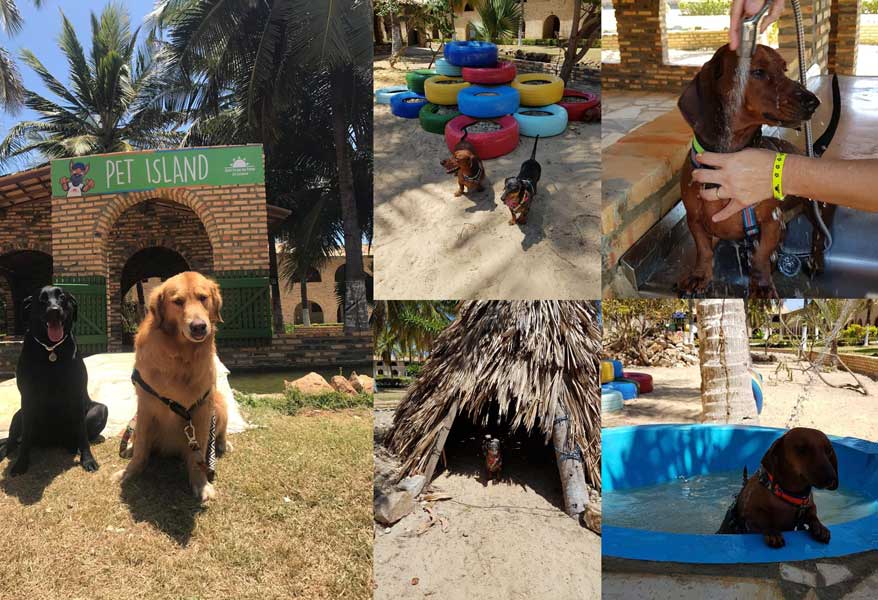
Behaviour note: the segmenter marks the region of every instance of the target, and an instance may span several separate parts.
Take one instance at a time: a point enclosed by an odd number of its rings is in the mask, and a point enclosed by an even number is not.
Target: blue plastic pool
[[[838,556],[878,549],[878,516],[869,501],[878,499],[878,444],[854,438],[830,437],[838,456],[840,485],[859,499],[855,510],[849,511],[849,520],[837,515],[835,524],[828,524],[833,536],[828,546],[811,539],[807,532],[785,532],[786,547],[774,550],[765,545],[761,535],[729,535],[678,533],[616,526],[606,516],[603,528],[603,555],[642,560],[693,563],[755,563],[812,559]],[[680,479],[740,472],[745,464],[752,474],[769,445],[785,430],[757,427],[694,425],[651,425],[603,429],[602,435],[602,472],[603,492],[608,498],[615,491],[674,483]],[[681,510],[680,519],[687,519],[686,510]],[[820,515],[820,497],[816,504]]]

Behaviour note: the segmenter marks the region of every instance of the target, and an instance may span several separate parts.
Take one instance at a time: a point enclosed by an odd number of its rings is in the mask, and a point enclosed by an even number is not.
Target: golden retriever
[[[176,402],[190,410],[198,449],[191,449],[184,429],[188,422],[141,385],[135,385],[137,396],[137,421],[132,458],[127,468],[116,473],[113,478],[122,482],[140,473],[145,467],[152,452],[167,456],[180,456],[185,461],[192,491],[203,503],[215,497],[215,489],[208,480],[205,460],[212,412],[216,415],[216,449],[218,457],[230,448],[226,439],[228,411],[224,398],[216,391],[215,346],[216,323],[222,323],[221,312],[222,301],[218,284],[196,272],[178,273],[150,293],[148,314],[138,329],[135,339],[135,367],[146,384],[159,394]]]

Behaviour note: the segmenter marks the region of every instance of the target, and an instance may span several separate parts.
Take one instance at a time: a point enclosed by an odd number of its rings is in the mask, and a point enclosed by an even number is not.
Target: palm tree
[[[18,109],[24,100],[25,92],[17,67],[8,52],[0,46],[0,106],[9,111],[14,111]],[[17,34],[21,29],[23,22],[15,0],[0,0],[0,27],[9,37]],[[42,6],[42,0],[32,0],[34,5],[38,8]]]
[[[481,23],[475,25],[477,36],[482,40],[494,42],[510,38],[515,35],[519,29],[521,17],[521,8],[518,0],[482,0],[477,9],[481,19]]]
[[[380,301],[375,304],[371,319],[373,339],[382,341],[383,352],[397,351],[401,354],[422,355],[429,352],[436,338],[452,321],[457,302],[451,301]],[[383,355],[386,362],[391,358]]]
[[[699,348],[702,385],[702,401],[703,421],[707,423],[751,423],[758,420],[748,371],[750,367],[749,339],[746,323],[746,314],[743,299],[719,299],[715,300],[701,300],[697,302],[699,329]]]
[[[93,12],[91,16],[92,51],[87,56],[72,24],[62,13],[62,30],[58,45],[70,64],[69,86],[49,72],[33,52],[22,50],[22,60],[33,69],[58,101],[48,99],[33,91],[24,90],[24,105],[40,115],[40,120],[20,122],[14,125],[0,145],[0,161],[36,152],[47,158],[54,158],[175,145],[182,136],[173,129],[182,122],[180,114],[162,106],[166,83],[167,64],[164,54],[151,39],[137,49],[138,30],[131,30],[127,13],[119,6],[109,3],[98,18]]]
[[[331,185],[341,209],[347,265],[346,271],[345,332],[368,328],[368,308],[361,247],[365,231],[371,230],[371,184],[368,191],[362,184],[364,174],[371,178],[371,59],[370,4],[364,0],[318,3],[307,0],[268,0],[258,3],[243,3],[226,0],[164,0],[150,16],[155,28],[168,30],[169,48],[184,72],[193,74],[192,111],[202,123],[200,130],[216,133],[222,126],[210,124],[218,119],[237,122],[243,131],[262,142],[275,163],[298,161],[297,155],[276,157],[278,145],[287,136],[300,136],[306,126],[319,131],[325,123],[319,145],[333,154],[332,160],[314,168],[332,165],[322,183]],[[288,130],[280,126],[280,115],[297,111],[305,103],[311,106],[315,119],[309,122],[298,120],[298,127]]]

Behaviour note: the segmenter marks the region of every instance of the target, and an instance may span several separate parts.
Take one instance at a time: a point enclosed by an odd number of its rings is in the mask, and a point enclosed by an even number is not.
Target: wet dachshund
[[[797,128],[813,115],[820,103],[817,97],[798,82],[786,77],[786,63],[778,52],[766,46],[758,45],[752,58],[741,108],[735,115],[729,115],[729,98],[735,85],[738,56],[726,46],[720,48],[687,86],[678,102],[679,109],[692,128],[698,142],[707,151],[738,151],[748,146],[801,155],[802,151],[786,141],[761,135],[763,125]],[[784,220],[781,208],[786,212],[798,205],[803,205],[804,212],[815,227],[809,269],[815,273],[822,271],[825,239],[816,222],[813,206],[804,199],[790,196],[781,204],[773,198],[767,198],[754,206],[755,222],[746,226],[743,214],[736,214],[718,223],[711,220],[729,201],[706,202],[699,196],[702,186],[692,182],[693,170],[700,168],[694,145],[683,166],[680,182],[682,198],[686,209],[688,226],[693,236],[697,251],[694,268],[684,274],[677,285],[678,292],[684,296],[704,294],[712,280],[714,247],[719,240],[755,240],[751,258],[749,296],[777,296],[771,275],[772,263],[783,236]],[[826,131],[814,145],[818,156],[825,150],[834,134],[838,122],[839,102],[835,101],[832,119]],[[823,219],[828,222],[832,215],[832,208],[823,208]],[[725,125],[729,116],[732,120],[727,131]]]
[[[456,174],[459,189],[453,196],[458,197],[474,188],[478,192],[484,189],[483,184],[485,177],[485,171],[484,166],[472,143],[466,140],[468,133],[464,128],[464,134],[462,138],[455,146],[450,158],[439,161],[448,174]]]
[[[541,174],[541,165],[535,158],[539,136],[536,136],[531,156],[528,160],[522,163],[518,176],[506,178],[502,198],[503,202],[509,209],[511,214],[510,225],[519,224],[526,224],[531,204],[537,192],[537,187]]]
[[[830,543],[830,531],[819,520],[812,492],[813,488],[836,490],[839,484],[838,464],[835,452],[828,438],[819,430],[807,428],[793,428],[774,442],[762,458],[760,469],[748,479],[745,467],[743,488],[728,511],[718,533],[761,533],[767,546],[778,548],[785,545],[783,532],[806,528],[813,539],[822,543]]]
[[[21,408],[13,416],[8,440],[0,443],[0,459],[17,452],[17,457],[10,470],[11,475],[22,475],[29,467],[32,446],[60,446],[80,455],[80,465],[88,472],[95,472],[99,467],[91,451],[90,442],[95,441],[106,425],[108,414],[107,406],[90,400],[87,388],[87,371],[72,331],[77,318],[77,303],[73,295],[56,286],[46,286],[33,296],[25,299],[23,305],[29,325],[24,341],[16,372],[17,383],[21,396]]]

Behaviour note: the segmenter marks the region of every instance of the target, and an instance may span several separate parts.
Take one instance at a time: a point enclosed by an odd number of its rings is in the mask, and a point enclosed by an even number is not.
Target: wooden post
[[[589,501],[582,459],[576,459],[564,454],[567,446],[569,427],[569,418],[564,410],[559,404],[556,409],[553,431],[553,441],[558,469],[561,481],[565,506],[565,511],[569,516],[579,519],[579,515],[585,511]]]
[[[424,473],[424,485],[422,489],[426,489],[430,483],[437,464],[456,416],[458,405],[458,400],[454,400],[443,422],[442,427],[431,451],[431,455]]]

